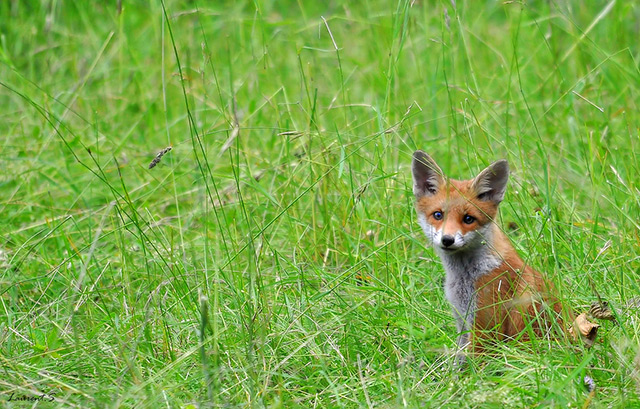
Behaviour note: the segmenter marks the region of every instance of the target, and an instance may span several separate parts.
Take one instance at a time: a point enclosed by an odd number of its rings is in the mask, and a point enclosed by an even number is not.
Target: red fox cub
[[[471,180],[462,181],[447,179],[433,159],[423,151],[416,151],[413,156],[412,169],[418,221],[442,261],[446,272],[445,287],[446,297],[452,306],[459,334],[457,345],[460,351],[470,344],[473,352],[482,352],[485,341],[508,340],[521,334],[521,339],[527,339],[531,331],[539,337],[551,328],[553,314],[544,313],[545,308],[552,308],[560,320],[561,305],[547,293],[553,288],[546,283],[541,274],[525,264],[505,235],[495,222],[498,207],[504,196],[509,174],[507,160],[496,161]],[[464,355],[460,352],[457,359],[464,362]]]

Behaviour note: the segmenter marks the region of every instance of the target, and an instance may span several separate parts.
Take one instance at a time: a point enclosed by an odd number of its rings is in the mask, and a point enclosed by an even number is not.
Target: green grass
[[[32,407],[9,397],[55,394],[55,402],[40,402],[37,407],[173,408],[202,407],[477,407],[640,407],[640,315],[638,311],[640,260],[640,82],[638,36],[639,7],[633,2],[451,2],[447,1],[287,2],[124,1],[119,14],[115,2],[54,1],[26,2],[0,1],[0,302],[0,407]],[[564,302],[582,311],[600,295],[616,309],[620,325],[604,321],[596,345],[590,350],[556,341],[507,344],[476,360],[462,375],[452,366],[456,329],[441,287],[444,270],[421,234],[414,215],[410,173],[411,153],[419,148],[431,153],[448,175],[466,179],[497,158],[508,158],[513,171],[500,220],[526,261],[552,278]],[[591,399],[580,380],[585,373],[597,380],[597,394]],[[147,168],[157,151],[173,146],[154,169]]]

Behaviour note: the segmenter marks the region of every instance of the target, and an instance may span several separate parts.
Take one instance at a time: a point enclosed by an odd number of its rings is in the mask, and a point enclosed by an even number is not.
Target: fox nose
[[[441,240],[443,246],[448,247],[452,245],[455,242],[455,238],[452,236],[448,235],[444,235]]]

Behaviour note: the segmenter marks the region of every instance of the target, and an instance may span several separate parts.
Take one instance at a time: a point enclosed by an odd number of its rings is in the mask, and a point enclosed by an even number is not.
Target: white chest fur
[[[458,341],[458,346],[462,348],[468,341],[468,333],[472,328],[476,307],[476,297],[475,284],[477,279],[498,267],[501,263],[501,259],[484,245],[479,247],[462,252],[447,254],[445,250],[435,247],[442,261],[446,272],[445,287],[445,296],[452,306],[458,331],[461,335]]]

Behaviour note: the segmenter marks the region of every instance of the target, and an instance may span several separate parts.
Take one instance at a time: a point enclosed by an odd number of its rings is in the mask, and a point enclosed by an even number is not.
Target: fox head
[[[441,170],[432,158],[423,151],[419,150],[413,153],[412,170],[418,220],[427,237],[441,254],[452,254],[474,249],[486,242],[491,242],[492,224],[498,211],[498,207],[504,196],[509,174],[508,164],[506,160],[500,160],[493,163],[471,180],[460,181],[446,178]]]

